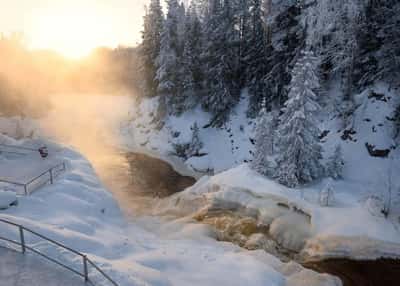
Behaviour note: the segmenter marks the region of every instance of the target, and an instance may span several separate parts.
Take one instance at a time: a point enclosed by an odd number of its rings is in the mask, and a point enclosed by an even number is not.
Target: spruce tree
[[[230,0],[224,0],[224,5],[218,0],[210,0],[210,7],[205,20],[205,43],[204,52],[202,56],[205,64],[204,69],[206,71],[205,86],[205,93],[203,102],[203,106],[205,110],[210,112],[213,117],[209,125],[216,127],[221,127],[228,119],[231,111],[237,103],[239,99],[240,91],[238,85],[237,68],[238,64],[235,41],[236,37],[236,31],[234,25],[234,20]]]
[[[271,1],[269,9],[268,22],[270,32],[272,36],[268,41],[267,56],[267,73],[264,79],[265,85],[265,95],[269,104],[272,105],[282,106],[287,98],[288,85],[290,84],[290,72],[299,56],[301,51],[305,47],[306,29],[302,22],[302,7],[295,1],[285,1],[285,3]]]
[[[344,165],[343,156],[342,152],[341,145],[337,145],[333,154],[329,159],[326,170],[327,171],[327,175],[334,179],[338,179],[342,178]]]
[[[180,45],[178,32],[179,20],[180,16],[179,15],[180,7],[177,0],[168,0],[167,3],[168,10],[167,17],[164,24],[164,28],[161,35],[161,42],[160,53],[157,60],[157,79],[159,83],[158,88],[159,95],[166,98],[165,99],[166,106],[169,114],[176,114],[182,104],[181,99],[179,96],[180,90],[179,70],[180,66],[179,60],[180,54]]]
[[[183,53],[181,63],[180,75],[182,82],[182,88],[180,96],[182,97],[179,113],[194,107],[199,103],[202,90],[202,84],[203,76],[200,57],[202,48],[201,35],[201,24],[197,16],[196,10],[191,6],[186,16],[185,22],[184,45]]]
[[[251,4],[250,7],[251,15],[251,30],[248,32],[250,36],[247,42],[247,47],[243,62],[245,63],[246,67],[245,73],[246,75],[246,85],[249,89],[250,95],[250,104],[248,114],[251,118],[260,110],[262,99],[265,98],[265,94],[266,86],[264,81],[267,71],[267,41],[265,27],[262,17],[262,10],[261,8],[262,0],[250,0]]]
[[[144,80],[144,84],[142,87],[144,95],[151,97],[157,95],[158,81],[156,78],[157,69],[156,64],[156,60],[159,56],[160,50],[161,36],[164,18],[160,2],[160,0],[151,0],[150,4],[144,17],[144,29],[142,35],[143,42],[140,47],[141,65]]]
[[[316,101],[317,97],[316,91],[319,89],[319,81],[316,70],[316,59],[312,52],[304,52],[302,57],[296,64],[292,72],[292,77],[288,99],[285,104],[284,112],[280,119],[279,136],[279,143],[280,153],[277,161],[278,165],[276,176],[279,182],[290,187],[296,187],[302,184],[310,182],[320,177],[323,173],[323,168],[320,162],[322,149],[319,143],[319,130],[315,116],[320,107]]]
[[[268,114],[265,101],[261,110],[258,120],[256,128],[255,147],[255,154],[251,166],[252,169],[265,176],[272,177],[274,173],[273,167],[274,167],[272,156],[274,155],[274,144],[276,135],[277,119],[274,113]]]
[[[200,131],[197,123],[196,121],[192,127],[191,126],[192,132],[192,137],[188,151],[187,156],[189,158],[195,156],[199,156],[200,152],[203,147],[203,144],[200,139],[200,135],[199,133]]]

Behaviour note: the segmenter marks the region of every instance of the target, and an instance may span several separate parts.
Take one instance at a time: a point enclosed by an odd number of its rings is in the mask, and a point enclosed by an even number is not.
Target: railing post
[[[24,193],[26,197],[28,194],[27,190],[27,186],[25,183],[24,188]]]
[[[83,255],[83,259],[84,273],[85,282],[88,282],[89,281],[88,272],[87,258],[86,255]]]
[[[20,239],[21,243],[22,253],[25,253],[26,249],[25,246],[25,242],[23,228],[22,226],[19,226]]]
[[[50,176],[50,183],[53,184],[53,169],[51,169],[49,170]]]

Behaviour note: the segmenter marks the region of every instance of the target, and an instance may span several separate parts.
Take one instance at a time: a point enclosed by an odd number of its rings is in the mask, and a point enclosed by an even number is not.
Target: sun
[[[78,4],[74,1],[62,5],[50,7],[42,10],[37,14],[31,38],[33,48],[48,49],[54,50],[69,58],[78,59],[88,55],[94,48],[107,42],[110,31],[107,18],[96,5],[88,5]]]

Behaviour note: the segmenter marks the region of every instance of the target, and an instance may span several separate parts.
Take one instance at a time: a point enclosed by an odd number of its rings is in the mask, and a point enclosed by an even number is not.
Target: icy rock
[[[307,240],[310,236],[310,225],[306,218],[299,214],[293,213],[285,215],[279,217],[273,221],[270,227],[270,233],[273,238],[283,247],[291,251],[300,252],[304,246]]]

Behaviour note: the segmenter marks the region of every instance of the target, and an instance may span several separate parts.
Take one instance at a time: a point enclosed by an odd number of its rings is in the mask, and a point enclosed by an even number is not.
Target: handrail
[[[29,250],[36,254],[41,256],[46,259],[70,271],[83,278],[84,278],[85,282],[94,285],[93,281],[90,279],[89,275],[88,266],[90,265],[101,275],[110,283],[114,286],[120,286],[102,270],[92,261],[85,255],[80,252],[73,249],[61,243],[47,237],[19,224],[0,218],[0,222],[16,227],[19,231],[20,237],[20,242],[7,238],[0,236],[0,240],[1,240],[20,246],[23,254],[28,250]],[[25,232],[28,232],[50,243],[69,251],[82,258],[83,268],[83,273],[82,273],[43,253],[26,244],[25,241]]]
[[[53,171],[61,166],[63,167],[62,171],[66,171],[66,165],[65,161],[54,166],[37,176],[24,183],[16,182],[9,180],[5,180],[0,178],[0,182],[1,182],[14,185],[19,186],[24,188],[24,194],[27,195],[28,195],[28,189],[29,185],[36,181],[38,179],[42,177],[47,174],[49,174],[49,179],[44,182],[43,184],[47,184],[49,181],[52,185],[54,182],[54,175]]]
[[[25,147],[15,145],[5,144],[0,144],[0,146],[13,148],[18,149],[37,152],[38,150],[36,149]]]

